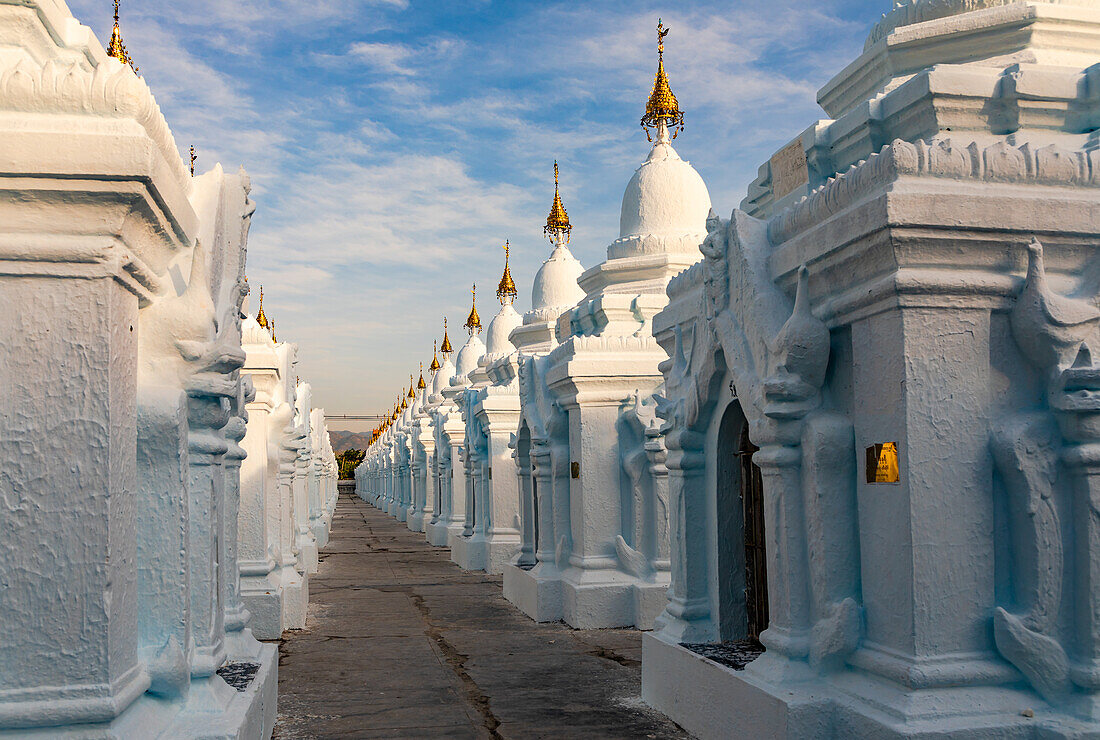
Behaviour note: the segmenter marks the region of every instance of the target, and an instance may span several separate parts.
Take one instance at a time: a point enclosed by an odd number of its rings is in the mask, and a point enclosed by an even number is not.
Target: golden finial
[[[193,178],[195,174],[195,164],[197,157],[194,145],[190,145],[190,173]]]
[[[445,315],[444,319],[445,335],[439,351],[443,354],[445,361],[448,356],[454,352],[453,348],[449,339],[447,318]]]
[[[467,330],[470,336],[481,332],[482,328],[480,317],[476,308],[476,284],[474,284],[472,291],[472,308],[470,313],[464,326]]]
[[[652,141],[649,130],[651,126],[659,131],[662,124],[672,131],[673,139],[684,129],[684,114],[680,109],[676,98],[670,88],[668,78],[663,65],[664,38],[668,35],[670,29],[665,29],[660,18],[657,28],[659,63],[653,88],[646,105],[646,109],[640,124],[646,131],[648,140]]]
[[[278,343],[276,335],[275,322],[272,318],[270,324],[271,333],[273,342]]]
[[[420,376],[416,386],[418,390],[424,390],[426,387],[426,385],[423,374],[423,364],[421,361],[420,366]]]
[[[264,329],[269,329],[269,322],[263,310],[263,290],[262,285],[260,286],[259,309],[256,318],[257,323]]]
[[[441,366],[438,361],[438,347],[437,342],[433,342],[433,359],[431,364],[429,367],[430,372],[434,374],[441,368]]]
[[[119,22],[119,8],[120,0],[114,0],[114,24],[111,36],[107,50],[108,55],[131,67],[135,73],[139,73],[139,68],[134,64],[122,40]]]
[[[552,207],[546,221],[544,232],[554,244],[563,243],[568,244],[572,228],[570,221],[561,199],[559,187],[559,170],[557,161],[555,159],[554,166],[555,192]]]
[[[506,253],[506,262],[504,271],[496,293],[497,296],[502,305],[511,304],[518,296],[516,285],[510,273],[509,261],[510,251],[510,243],[506,241],[506,243],[503,247]]]
[[[416,388],[415,376],[411,374],[410,377],[410,388],[407,394],[407,399],[415,399],[415,386]]]

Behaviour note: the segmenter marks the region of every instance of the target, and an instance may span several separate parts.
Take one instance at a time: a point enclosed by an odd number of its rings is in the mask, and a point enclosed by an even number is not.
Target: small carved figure
[[[1100,321],[1100,310],[1091,302],[1065,297],[1053,292],[1047,284],[1042,244],[1034,238],[1027,247],[1029,260],[1026,283],[1011,313],[1011,324],[1015,339],[1027,358],[1039,367],[1057,373],[1074,365],[1082,351],[1089,352],[1086,342]]]

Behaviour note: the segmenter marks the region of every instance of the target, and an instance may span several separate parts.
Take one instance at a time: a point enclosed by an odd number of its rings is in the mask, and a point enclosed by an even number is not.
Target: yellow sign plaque
[[[866,448],[866,469],[867,483],[871,484],[888,483],[900,483],[898,448],[897,442],[888,442],[875,444]]]

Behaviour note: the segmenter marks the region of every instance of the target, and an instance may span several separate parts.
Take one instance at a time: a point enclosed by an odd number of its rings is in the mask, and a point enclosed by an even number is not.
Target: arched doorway
[[[717,495],[716,500],[717,528],[718,616],[720,637],[723,642],[748,639],[756,640],[768,624],[768,605],[763,497],[761,471],[752,461],[752,455],[758,448],[750,441],[748,423],[739,404],[735,399],[726,409],[719,425],[717,444]]]
[[[521,528],[522,542],[516,566],[527,569],[535,567],[538,542],[538,523],[537,498],[534,489],[534,480],[532,475],[531,452],[531,438],[528,425],[523,421],[516,439],[515,456],[519,481]]]

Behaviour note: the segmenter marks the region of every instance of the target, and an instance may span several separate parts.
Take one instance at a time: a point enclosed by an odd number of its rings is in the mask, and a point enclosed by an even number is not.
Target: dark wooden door
[[[745,423],[741,437],[739,454],[741,462],[741,497],[744,508],[744,533],[746,597],[748,632],[750,638],[756,639],[768,627],[769,611],[768,605],[764,507],[761,471],[752,461],[752,456],[758,449],[749,438],[749,426]]]

